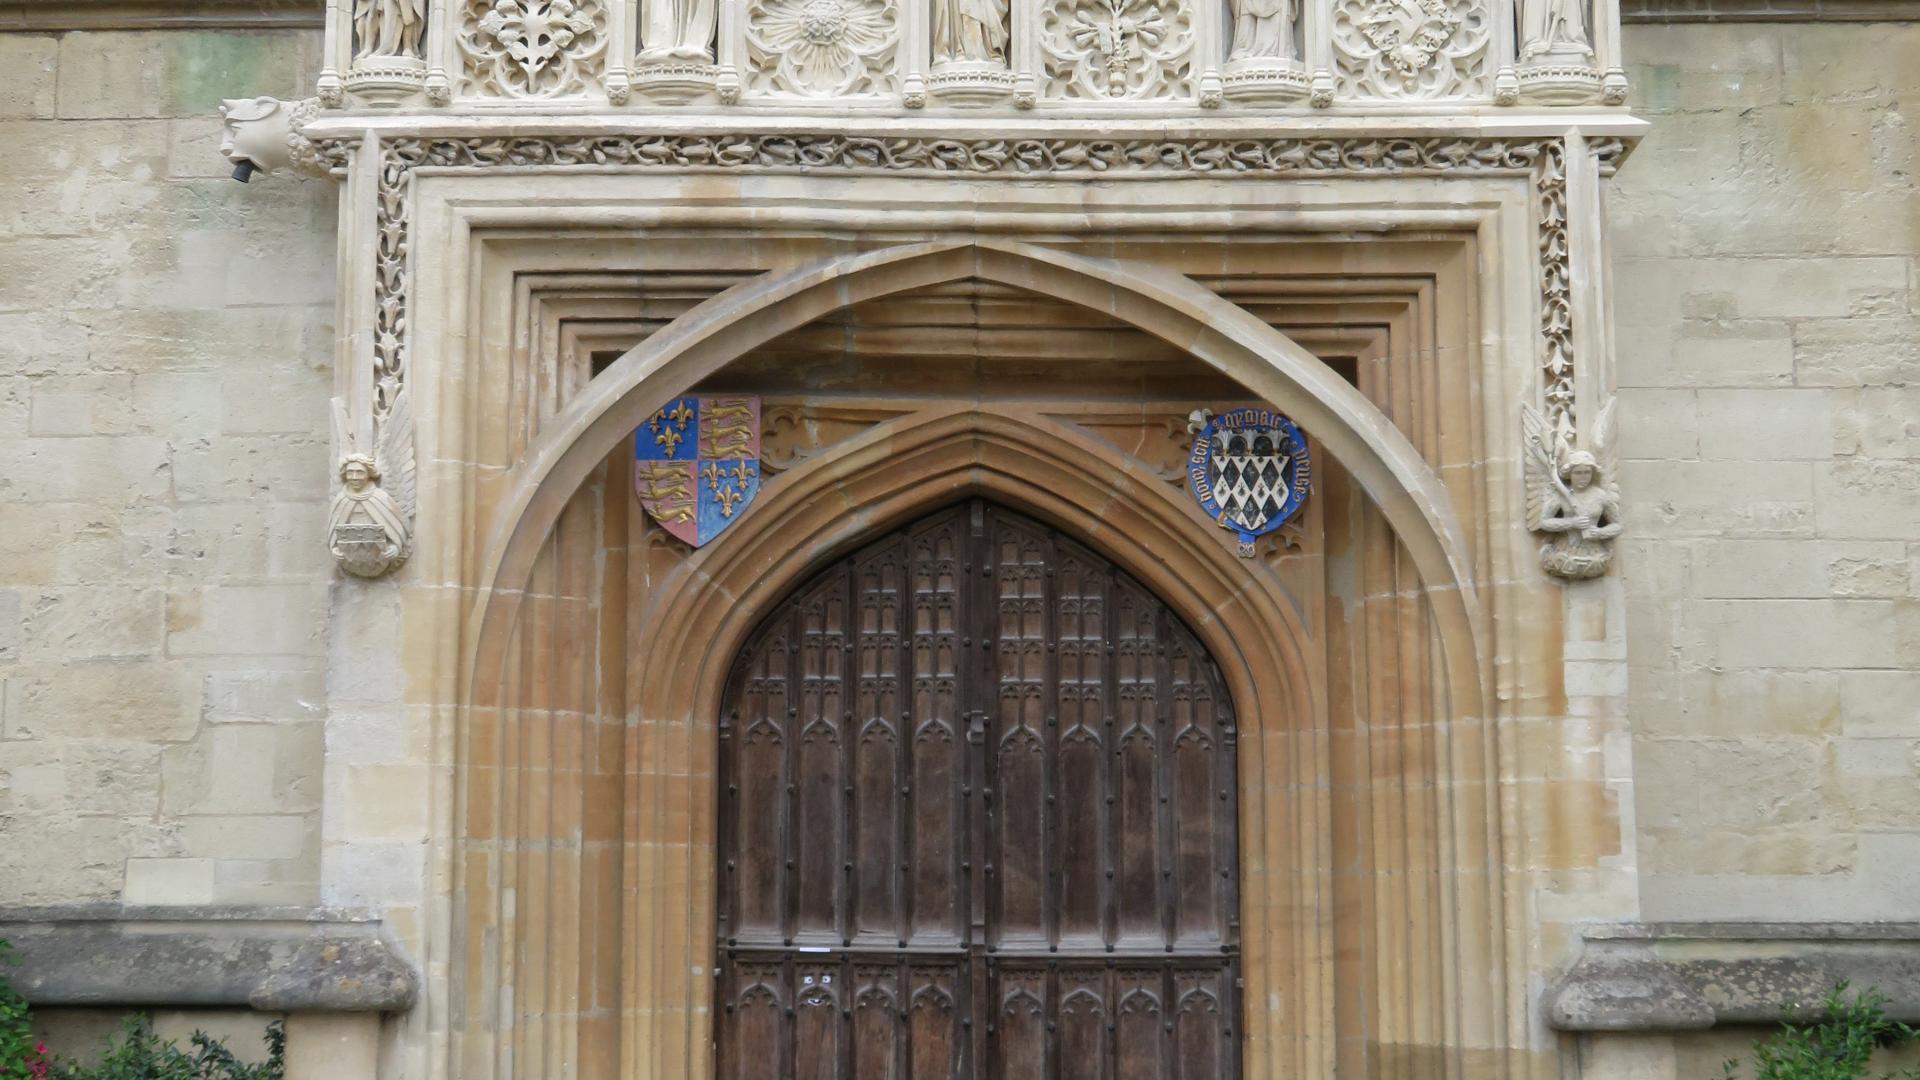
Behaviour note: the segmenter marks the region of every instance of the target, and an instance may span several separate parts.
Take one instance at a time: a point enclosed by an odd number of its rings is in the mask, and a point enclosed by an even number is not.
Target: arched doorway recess
[[[735,659],[719,721],[716,1045],[720,1078],[835,1075],[953,1078],[1084,1075],[1238,1077],[1237,725],[1223,677],[1198,638],[1147,588],[1073,537],[976,498],[899,527],[827,565],[774,606]]]
[[[1217,658],[1245,722],[1239,765],[1245,1025],[1239,1049],[1249,1075],[1331,1075],[1335,1025],[1327,734],[1300,616],[1279,585],[1232,556],[1191,502],[1135,459],[1067,424],[1005,414],[965,399],[938,403],[876,426],[789,471],[755,503],[759,523],[689,556],[652,584],[633,625],[672,628],[632,653],[620,874],[627,899],[621,910],[617,1053],[625,1076],[706,1075],[713,1067],[713,949],[716,731],[727,667],[761,611],[819,566],[881,530],[970,494],[995,498],[1089,539],[1176,609]],[[478,672],[507,641],[520,597],[512,587],[527,571],[508,536],[536,537],[567,499],[570,473],[651,396],[683,391],[770,336],[866,295],[888,295],[913,283],[981,277],[1084,303],[1104,284],[1089,268],[1109,262],[1071,256],[1073,289],[1041,273],[1054,264],[986,246],[916,245],[813,267],[741,288],[772,292],[795,287],[804,303],[773,300],[746,313],[719,303],[656,334],[584,388],[507,476],[478,597]],[[1436,732],[1434,767],[1445,776],[1437,847],[1446,899],[1463,914],[1441,944],[1452,963],[1437,976],[1453,987],[1501,966],[1499,892],[1487,886],[1498,861],[1486,730],[1472,722],[1477,676],[1469,590],[1430,587],[1444,660],[1439,676],[1453,722]],[[1448,513],[1423,514],[1420,500],[1442,491],[1436,474],[1364,399],[1352,425],[1328,418],[1339,438],[1374,448],[1372,475],[1393,490],[1388,459],[1405,450],[1419,490],[1391,496],[1392,507],[1426,522],[1425,551],[1441,551]],[[1130,308],[1125,319],[1224,369],[1229,342],[1199,324],[1205,315],[1232,330],[1247,313],[1214,295],[1211,303]],[[476,681],[470,746],[489,747],[493,686]],[[1444,1023],[1479,1033],[1501,1010],[1459,1016],[1447,993]],[[488,971],[487,938],[469,936],[473,971]],[[1295,346],[1264,323],[1247,334]],[[494,804],[483,790],[468,815],[487,815]],[[1466,1076],[1464,1062],[1449,1062],[1434,1073]],[[1493,1045],[1481,1034],[1449,1045]],[[1235,356],[1266,356],[1241,343]]]

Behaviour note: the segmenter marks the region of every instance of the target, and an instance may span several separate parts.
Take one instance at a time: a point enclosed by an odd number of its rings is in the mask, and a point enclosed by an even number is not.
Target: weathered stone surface
[[[1683,1031],[1737,1024],[1771,1024],[1816,1016],[1820,1000],[1841,980],[1885,993],[1889,1016],[1906,1021],[1920,1020],[1920,927],[1912,924],[1725,924],[1661,924],[1588,931],[1580,958],[1547,992],[1545,1006],[1549,1024],[1563,1031]]]
[[[8,973],[14,985],[36,1006],[244,1006],[263,1011],[405,1011],[414,1003],[418,980],[412,967],[382,935],[379,921],[324,910],[199,907],[72,906],[0,909],[0,936],[14,943],[20,963]]]

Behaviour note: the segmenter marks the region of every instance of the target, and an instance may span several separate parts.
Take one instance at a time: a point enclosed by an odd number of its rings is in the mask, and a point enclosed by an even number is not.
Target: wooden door
[[[1048,527],[978,500],[913,523],[823,570],[779,605],[744,647],[732,675],[721,720],[716,1061],[725,1080],[893,1080],[1237,1077],[1238,1072],[1237,796],[1233,714],[1216,669],[1192,634],[1151,593],[1095,553]]]

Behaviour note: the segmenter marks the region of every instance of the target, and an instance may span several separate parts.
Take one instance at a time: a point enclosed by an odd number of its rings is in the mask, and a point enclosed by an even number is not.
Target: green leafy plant
[[[45,1046],[33,1037],[27,1001],[13,988],[0,970],[0,1080],[45,1080],[50,1064]],[[9,942],[0,938],[0,964],[12,964],[13,950]]]
[[[196,1030],[189,1039],[191,1050],[181,1049],[173,1041],[160,1039],[152,1030],[150,1017],[140,1013],[127,1018],[118,1042],[111,1042],[98,1065],[84,1066],[68,1061],[55,1061],[44,1044],[33,1037],[28,1003],[11,985],[0,970],[0,1080],[284,1080],[285,1032],[279,1020],[268,1026],[264,1036],[269,1052],[266,1062],[251,1064],[240,1061],[222,1042]],[[8,942],[0,938],[0,964],[12,963],[13,949]]]
[[[150,1018],[142,1014],[128,1017],[118,1041],[111,1044],[98,1065],[82,1066],[66,1062],[54,1064],[49,1080],[280,1080],[284,1075],[285,1028],[277,1021],[270,1025],[264,1035],[270,1052],[266,1062],[251,1064],[240,1061],[222,1042],[196,1030],[189,1039],[190,1049],[183,1049],[170,1040],[163,1040],[152,1031]]]
[[[1885,1016],[1885,996],[1870,988],[1849,999],[1846,981],[1835,986],[1822,1001],[1823,1018],[1809,1023],[1786,1023],[1779,1032],[1756,1044],[1753,1052],[1754,1080],[1862,1080],[1869,1077],[1871,1059],[1876,1051],[1920,1038],[1920,1031]],[[1881,1073],[1878,1080],[1920,1080],[1920,1070],[1905,1070],[1898,1073]],[[1741,1062],[1736,1058],[1725,1063],[1722,1076],[1727,1080],[1737,1077]]]

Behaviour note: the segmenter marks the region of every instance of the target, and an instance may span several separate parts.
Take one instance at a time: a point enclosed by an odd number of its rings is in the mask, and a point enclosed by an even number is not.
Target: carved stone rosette
[[[896,55],[900,41],[901,23],[898,0],[759,0],[750,7],[747,20],[747,39],[750,64],[747,91],[754,96],[813,98],[892,96],[897,92]]]

